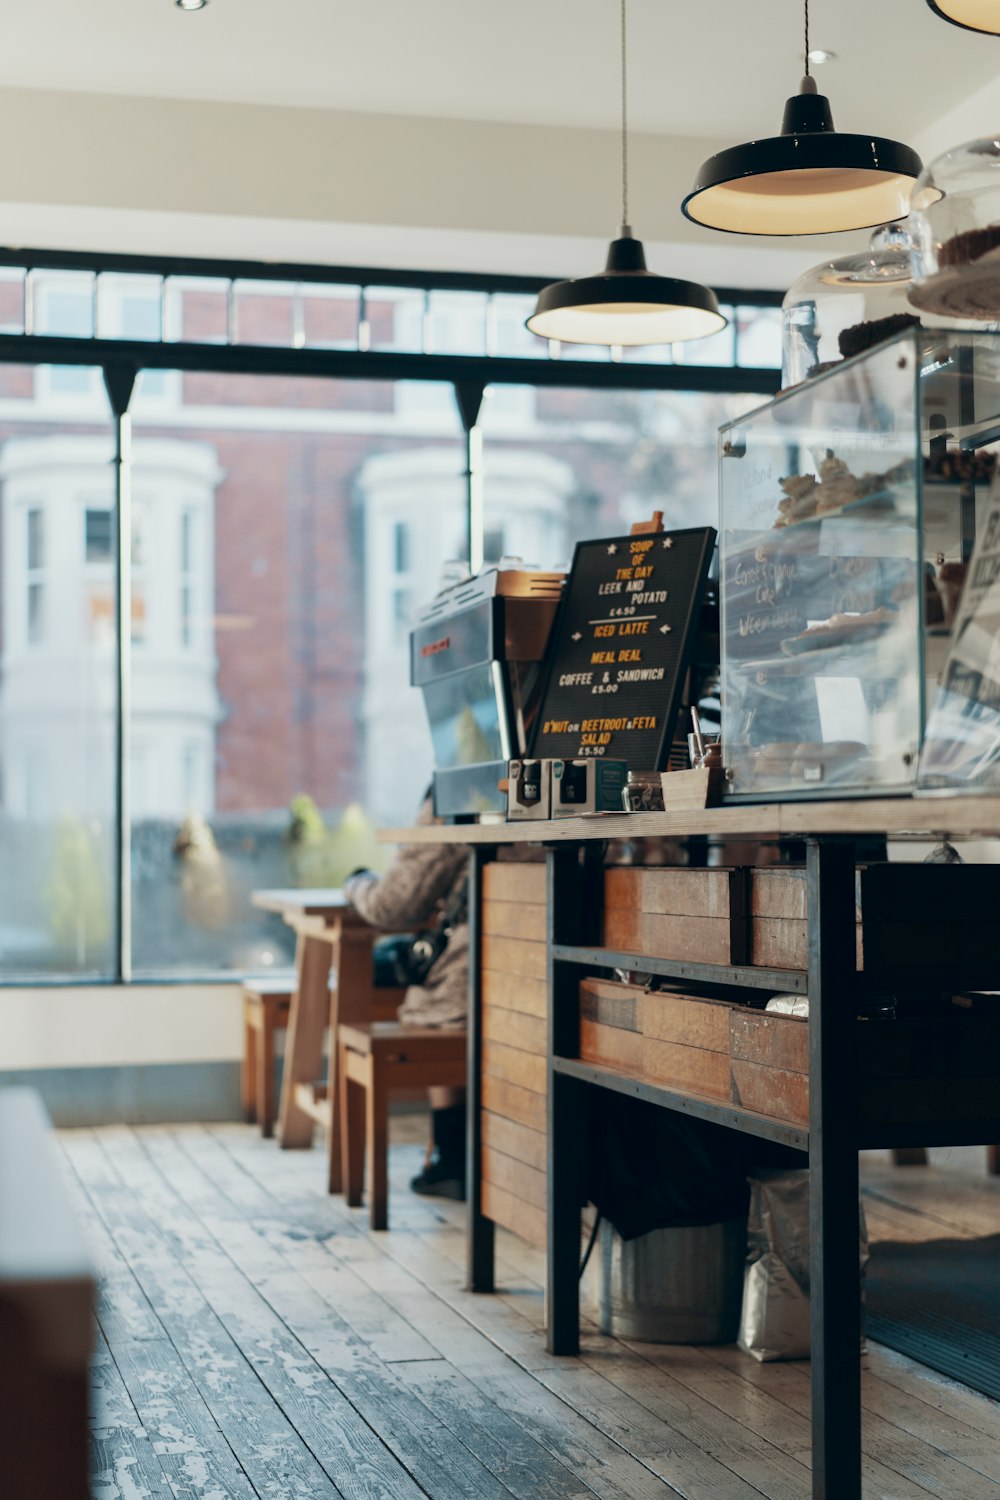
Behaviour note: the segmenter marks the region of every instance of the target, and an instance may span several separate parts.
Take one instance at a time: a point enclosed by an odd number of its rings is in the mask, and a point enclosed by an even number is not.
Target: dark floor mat
[[[1000,1234],[984,1238],[959,1240],[945,1239],[920,1243],[878,1242],[872,1245],[866,1281],[867,1329],[871,1338],[1000,1401]]]

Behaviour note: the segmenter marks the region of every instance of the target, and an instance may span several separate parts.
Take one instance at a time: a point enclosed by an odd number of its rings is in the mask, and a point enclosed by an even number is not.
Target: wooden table
[[[342,1192],[336,1037],[338,1025],[392,1017],[398,1002],[398,991],[376,990],[373,984],[372,944],[378,933],[351,909],[343,893],[335,889],[270,889],[251,892],[251,903],[262,910],[277,913],[296,932],[296,986],[292,996],[285,1052],[277,1137],[283,1149],[309,1148],[316,1123],[324,1124],[328,1133],[328,1191]],[[324,1038],[329,1026],[331,1038],[327,1083],[321,1083]]]
[[[533,1175],[548,1252],[547,1345],[554,1354],[575,1354],[579,1346],[579,1278],[582,1154],[587,1090],[609,1089],[807,1151],[811,1170],[813,1495],[816,1500],[858,1500],[861,1495],[858,1230],[858,1147],[969,1143],[997,1137],[1000,1106],[987,1125],[967,1123],[956,1099],[955,1118],[930,1129],[901,1126],[867,1140],[860,1126],[855,994],[864,980],[855,963],[857,840],[872,836],[957,839],[1000,836],[1000,798],[950,797],[730,806],[693,813],[656,813],[407,830],[408,842],[466,842],[470,847],[470,959],[469,1068],[470,1113],[469,1284],[471,1291],[493,1291],[493,1227],[482,1182],[484,1048],[495,1044],[484,1032],[484,944],[512,944],[507,927],[493,926],[485,936],[484,873],[500,846],[533,842],[547,847],[546,883],[536,896],[522,892],[520,918],[542,927],[519,934],[532,959],[518,970],[519,1004],[533,985],[541,990],[533,1022],[542,1055],[527,1060],[538,1078],[534,1128],[517,1137],[539,1142]],[[622,1071],[580,1062],[578,991],[582,973],[631,969],[702,987],[726,984],[809,993],[809,1128],[790,1127],[731,1104],[708,1103],[673,1088],[635,1082]],[[688,838],[710,835],[755,841],[787,839],[806,842],[808,957],[802,970],[772,972],[748,966],[745,955],[723,965],[661,959],[600,948],[604,840],[627,838]],[[947,944],[920,975],[919,988],[997,989],[1000,976],[1000,939],[989,953],[971,956]],[[991,898],[968,901],[968,916],[991,910],[996,871],[979,866]],[[977,866],[923,868],[959,872],[963,888],[977,881]],[[534,919],[526,902],[545,900]],[[401,841],[403,834],[385,833],[386,842]]]

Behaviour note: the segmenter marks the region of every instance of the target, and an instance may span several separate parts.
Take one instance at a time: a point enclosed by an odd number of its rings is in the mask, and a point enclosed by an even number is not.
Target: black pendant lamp
[[[562,342],[611,346],[630,346],[678,342],[708,336],[727,326],[712,290],[695,282],[661,276],[647,270],[642,243],[633,237],[628,222],[628,148],[626,72],[626,0],[620,0],[621,58],[622,222],[618,237],[611,242],[604,271],[596,275],[552,284],[542,289],[534,312],[526,323],[527,328],[541,337]]]
[[[923,168],[919,156],[908,146],[885,138],[836,132],[828,99],[819,93],[809,71],[809,0],[804,0],[805,32],[805,72],[798,95],[787,100],[780,135],[727,149],[702,163],[693,189],[681,205],[687,218],[708,227],[736,233],[783,236],[829,233],[877,226],[907,217],[911,186]]]
[[[959,27],[984,34],[1000,35],[1000,0],[927,0],[930,9],[943,19]]]

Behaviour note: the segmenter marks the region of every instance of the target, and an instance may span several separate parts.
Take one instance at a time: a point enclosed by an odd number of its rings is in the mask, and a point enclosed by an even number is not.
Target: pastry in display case
[[[913,272],[909,298],[912,306],[934,315],[983,320],[989,323],[1000,321],[1000,138],[984,137],[953,148],[925,167],[913,189],[910,220]]]
[[[720,431],[722,663],[722,718],[727,797],[815,797],[881,795],[914,790],[927,717],[941,686],[975,540],[995,494],[997,446],[1000,441],[1000,339],[990,334],[910,329],[781,396]]]
[[[920,321],[907,299],[911,281],[910,239],[905,224],[885,225],[874,231],[867,249],[824,262],[803,273],[790,287],[782,303],[782,388],[788,389]]]

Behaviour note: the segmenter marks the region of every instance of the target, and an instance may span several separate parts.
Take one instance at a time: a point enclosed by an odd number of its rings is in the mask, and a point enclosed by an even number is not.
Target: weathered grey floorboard
[[[133,1404],[102,1333],[98,1329],[91,1369],[92,1412],[91,1435],[91,1491],[93,1500],[154,1500],[165,1491],[167,1480],[151,1441]]]
[[[380,1374],[397,1403],[403,1392],[414,1394],[426,1409],[425,1422],[440,1423],[519,1500],[592,1500],[593,1491],[472,1384],[373,1289],[332,1258],[345,1242],[366,1243],[350,1224],[342,1236],[329,1234],[329,1214],[339,1212],[335,1205],[321,1205],[313,1247],[318,1251],[320,1292],[314,1279],[299,1275],[307,1256],[308,1242],[302,1238],[303,1219],[292,1220],[292,1238],[274,1227],[288,1222],[284,1215],[274,1218],[275,1202],[265,1194],[251,1200],[244,1185],[237,1190],[245,1208],[252,1202],[256,1215],[266,1210],[267,1218],[255,1218],[249,1226],[235,1215],[205,1219],[220,1242],[299,1336],[312,1347],[336,1307],[359,1340],[371,1330],[396,1358]],[[205,1174],[200,1185],[184,1172],[185,1191],[205,1204],[219,1196],[212,1183],[228,1181],[228,1170],[210,1141],[197,1148],[190,1139],[185,1142],[193,1168],[201,1166]],[[359,1375],[356,1363],[351,1370],[338,1370],[336,1378],[351,1390]],[[399,1345],[416,1342],[422,1357],[398,1360]],[[367,1374],[377,1371],[379,1362],[370,1343]],[[285,1268],[288,1251],[296,1269],[294,1281]]]
[[[324,1193],[324,1152],[283,1153],[245,1126],[214,1126],[62,1133],[81,1212],[90,1224],[101,1277],[101,1326],[94,1366],[94,1500],[546,1500],[805,1500],[809,1490],[809,1364],[757,1364],[733,1348],[672,1348],[600,1338],[586,1302],[580,1359],[553,1359],[544,1348],[541,1252],[504,1233],[498,1235],[499,1294],[475,1298],[464,1292],[464,1211],[460,1205],[416,1198],[405,1187],[421,1153],[411,1146],[391,1152],[391,1233],[371,1234],[365,1214]],[[991,1500],[1000,1495],[1000,1406],[875,1345],[863,1364],[865,1500]],[[882,1158],[864,1163],[876,1232],[914,1238],[988,1233],[1000,1207],[1000,1182],[928,1169],[898,1174]]]

